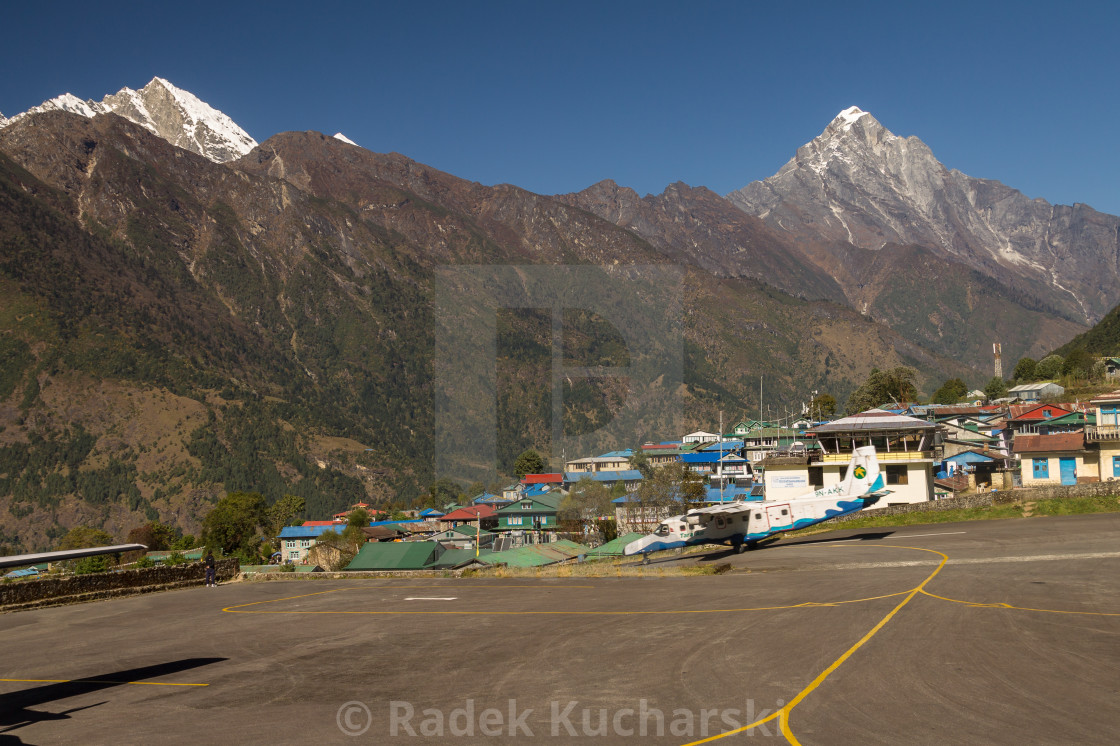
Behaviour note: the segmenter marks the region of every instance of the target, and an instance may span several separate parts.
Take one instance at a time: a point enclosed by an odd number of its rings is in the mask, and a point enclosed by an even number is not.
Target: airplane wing
[[[4,556],[0,557],[0,568],[23,566],[47,562],[55,562],[78,559],[91,556],[120,553],[132,551],[147,551],[147,545],[133,543],[118,545],[68,550],[31,554]]]

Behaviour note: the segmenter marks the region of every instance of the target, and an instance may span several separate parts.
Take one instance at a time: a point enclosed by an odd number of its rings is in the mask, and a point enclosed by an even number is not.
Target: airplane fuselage
[[[726,506],[716,506],[695,510],[663,520],[653,533],[628,545],[625,554],[637,554],[704,544],[726,544],[750,546],[782,532],[804,528],[835,517],[856,512],[876,501],[872,498],[853,497],[846,499],[793,500],[784,502],[764,501],[737,503],[735,511],[728,511]],[[751,507],[749,511],[742,510],[747,506]]]

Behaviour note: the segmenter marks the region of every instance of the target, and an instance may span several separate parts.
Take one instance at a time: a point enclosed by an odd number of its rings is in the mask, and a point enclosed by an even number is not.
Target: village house
[[[1051,399],[1063,396],[1065,392],[1065,388],[1054,382],[1039,382],[1018,385],[1008,389],[1008,397],[1016,398],[1024,402],[1037,402],[1047,398]]]
[[[558,507],[563,497],[558,491],[524,498],[498,510],[496,531],[515,533],[537,531],[556,531]]]
[[[591,473],[604,471],[613,472],[629,469],[632,450],[610,452],[599,456],[576,459],[566,462],[565,471],[569,473],[579,472],[584,473]]]
[[[1120,480],[1120,390],[1092,399],[1090,405],[1095,408],[1095,424],[1086,428],[1086,440],[1096,449],[1099,468],[1099,478],[1105,481]]]
[[[1015,438],[1014,449],[1016,456],[1020,458],[1020,474],[1023,487],[1050,485],[1074,485],[1081,481],[1094,481],[1098,480],[1096,453],[1086,448],[1085,433],[1080,431],[1049,434],[1020,434]]]

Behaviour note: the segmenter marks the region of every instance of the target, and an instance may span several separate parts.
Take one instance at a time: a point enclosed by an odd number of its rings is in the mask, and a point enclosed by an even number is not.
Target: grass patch
[[[799,537],[823,533],[836,530],[902,526],[1001,519],[1023,518],[1024,510],[1021,502],[983,507],[914,512],[896,515],[875,516],[871,515],[841,522],[821,524],[782,535],[786,537]],[[1094,496],[1092,497],[1058,498],[1034,501],[1032,516],[1053,515],[1064,515],[1120,512],[1120,496]]]
[[[1033,515],[1064,515],[1120,512],[1120,496],[1093,496],[1090,497],[1041,500],[1036,502],[1032,510]]]

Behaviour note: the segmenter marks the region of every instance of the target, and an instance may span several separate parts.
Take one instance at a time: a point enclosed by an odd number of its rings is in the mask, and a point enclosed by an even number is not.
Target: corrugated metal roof
[[[598,547],[590,549],[587,553],[587,558],[597,558],[622,556],[624,548],[627,544],[640,538],[644,535],[635,531],[618,537]]]
[[[621,471],[579,472],[566,472],[564,476],[565,482],[577,482],[582,478],[587,477],[595,481],[634,481],[643,479],[640,471],[636,470],[623,470]]]
[[[572,559],[589,551],[588,547],[566,540],[562,540],[545,544],[529,545],[501,552],[496,552],[486,557],[486,563],[491,565],[504,564],[513,567],[531,567],[547,565]]]
[[[854,432],[914,430],[932,430],[938,428],[934,424],[922,419],[896,414],[879,409],[872,409],[853,416],[846,417],[811,429],[811,434],[838,434]]]
[[[1085,449],[1085,440],[1083,432],[1071,432],[1043,435],[1017,435],[1014,441],[1013,448],[1016,453],[1040,453],[1081,451]]]
[[[355,557],[345,569],[350,570],[398,570],[421,569],[442,555],[443,549],[435,541],[417,542],[368,543],[363,545]]]

